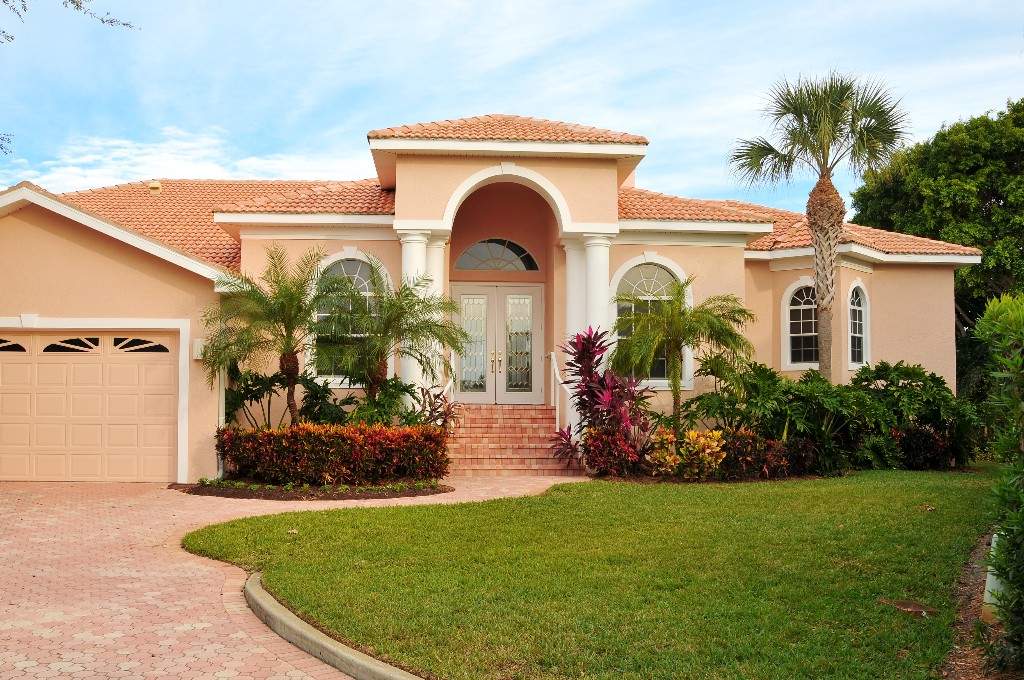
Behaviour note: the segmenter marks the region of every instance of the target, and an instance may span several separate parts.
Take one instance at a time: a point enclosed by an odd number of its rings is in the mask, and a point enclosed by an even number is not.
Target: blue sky
[[[33,0],[24,24],[0,12],[0,25],[16,35],[15,43],[0,46],[6,85],[0,104],[0,130],[15,135],[13,155],[0,159],[0,186],[28,178],[56,192],[152,177],[259,177],[352,179],[374,175],[364,135],[369,128],[502,111],[572,121],[647,135],[652,145],[638,172],[638,185],[680,195],[714,198],[734,197],[800,210],[810,184],[805,178],[780,189],[744,188],[728,171],[727,156],[736,139],[767,131],[759,110],[766,90],[778,79],[838,70],[883,80],[903,102],[915,140],[927,137],[943,124],[1002,107],[1008,98],[1024,97],[1024,1],[862,0],[855,2],[689,2],[517,0],[505,3],[453,0],[422,2],[271,2],[267,0],[145,2],[95,0],[93,7],[134,23],[139,30],[110,29],[60,6],[59,0]],[[836,180],[844,194],[856,187],[858,180],[847,173]]]

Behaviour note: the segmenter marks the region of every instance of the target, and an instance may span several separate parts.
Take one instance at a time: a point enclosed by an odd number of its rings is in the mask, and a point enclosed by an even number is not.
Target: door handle
[[[492,350],[490,354],[490,370],[492,374],[495,372],[495,352]]]
[[[498,363],[498,372],[502,372],[502,352],[500,351],[499,350],[497,359]]]

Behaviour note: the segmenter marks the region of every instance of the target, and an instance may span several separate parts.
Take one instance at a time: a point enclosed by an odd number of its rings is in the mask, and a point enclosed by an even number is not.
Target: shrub
[[[674,475],[682,461],[682,457],[676,452],[676,438],[672,429],[659,425],[652,434],[650,442],[650,449],[646,457],[648,465],[653,475]]]
[[[251,430],[245,431],[230,427],[222,428],[217,432],[216,448],[231,476],[271,483],[348,484],[359,485],[403,479],[437,479],[447,475],[449,461],[446,448],[447,432],[438,426],[328,425],[301,423],[284,428]]]
[[[988,346],[992,367],[991,377],[993,389],[986,405],[986,415],[996,434],[995,449],[1004,460],[1024,461],[1024,293],[1014,295],[1006,295],[989,301],[984,314],[976,325],[975,334]]]
[[[763,437],[748,429],[740,429],[724,433],[723,438],[724,456],[717,470],[717,477],[726,480],[771,479],[785,477],[789,471],[789,463],[785,446],[780,441]]]
[[[717,470],[726,454],[723,450],[724,445],[722,432],[717,430],[711,431],[688,430],[684,435],[678,446],[678,451],[681,458],[681,463],[678,467],[678,473],[685,479],[692,481],[704,481],[710,478]]]
[[[620,376],[613,371],[601,369],[601,364],[611,345],[605,332],[589,328],[585,332],[577,334],[560,348],[567,353],[566,369],[570,376],[565,383],[571,386],[572,401],[579,416],[576,432],[567,427],[552,438],[553,455],[560,458],[577,459],[597,474],[625,475],[639,472],[645,454],[649,451],[652,423],[647,411],[647,405],[651,392],[640,386],[639,380]]]
[[[997,521],[999,525],[998,536],[989,559],[990,570],[1002,583],[1002,590],[994,593],[994,603],[997,616],[1001,624],[1001,630],[984,629],[984,647],[989,664],[999,670],[1024,669],[1024,466],[1019,462],[1007,471],[995,490],[998,510]]]

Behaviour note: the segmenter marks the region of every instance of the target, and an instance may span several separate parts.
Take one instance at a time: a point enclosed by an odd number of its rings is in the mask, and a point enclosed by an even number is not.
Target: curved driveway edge
[[[422,680],[421,678],[341,643],[303,620],[283,605],[263,588],[260,573],[254,573],[247,579],[244,589],[245,599],[258,618],[277,634],[297,647],[357,680]]]
[[[432,496],[354,501],[287,502],[193,496],[155,484],[0,482],[0,680],[55,677],[116,678],[123,680],[156,680],[160,678],[260,680],[343,680],[346,675],[288,643],[264,625],[247,606],[241,590],[247,575],[240,568],[188,553],[179,546],[182,536],[192,529],[237,518],[301,510],[452,503],[540,493],[556,483],[578,481],[571,478],[492,478],[451,479],[456,491]]]

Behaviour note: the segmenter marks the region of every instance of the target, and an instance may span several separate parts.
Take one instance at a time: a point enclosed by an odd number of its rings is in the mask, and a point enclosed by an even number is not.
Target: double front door
[[[452,284],[452,294],[460,309],[459,319],[470,338],[462,355],[455,358],[456,377],[455,384],[456,400],[466,403],[533,404],[543,403],[542,359],[543,337],[543,289],[541,285],[487,284]]]

